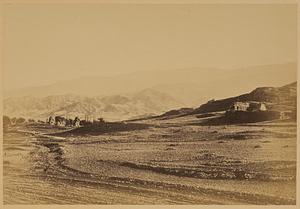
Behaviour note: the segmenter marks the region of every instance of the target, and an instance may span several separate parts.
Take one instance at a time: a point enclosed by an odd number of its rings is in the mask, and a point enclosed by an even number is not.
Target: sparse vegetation
[[[28,119],[28,122],[33,123],[36,121],[33,119]]]
[[[7,130],[10,125],[11,127],[11,121],[9,117],[4,115],[3,118],[3,128],[5,132]]]
[[[21,117],[17,119],[16,120],[16,124],[23,124],[26,120],[27,119]]]
[[[8,126],[17,124],[15,132],[6,133],[4,150],[7,154],[4,159],[4,166],[10,165],[9,169],[13,168],[14,160],[10,161],[10,156],[20,152],[25,162],[30,158],[30,163],[24,163],[24,169],[18,169],[13,174],[30,169],[33,175],[47,177],[46,193],[51,189],[57,193],[58,179],[63,178],[63,188],[69,187],[76,188],[79,194],[83,196],[86,186],[94,193],[89,197],[94,198],[96,192],[108,189],[113,194],[115,189],[119,196],[121,187],[126,186],[126,194],[131,191],[136,191],[149,197],[149,192],[160,195],[170,191],[185,200],[189,199],[193,204],[203,201],[202,197],[209,197],[209,200],[219,197],[223,200],[235,203],[256,204],[295,204],[296,160],[296,133],[297,127],[294,120],[280,120],[246,123],[243,117],[229,122],[225,112],[195,113],[191,112],[187,114],[180,111],[172,111],[170,115],[151,117],[129,122],[108,122],[101,118],[94,120],[80,120],[78,116],[73,119],[53,116],[47,119],[49,124],[35,123],[25,123],[18,124],[19,119],[15,118],[13,124],[8,117],[3,119]],[[32,188],[26,182],[38,183],[30,175],[26,175],[26,180],[22,179],[24,175],[12,175],[8,173],[6,178],[11,178],[21,184],[25,184],[24,188]],[[29,194],[33,193],[36,198],[35,190],[29,190]],[[66,199],[65,194],[59,194],[62,198]],[[246,110],[243,114],[253,114]],[[75,127],[77,122],[81,127]],[[217,102],[212,100],[210,104]],[[241,124],[235,124],[238,120]]]

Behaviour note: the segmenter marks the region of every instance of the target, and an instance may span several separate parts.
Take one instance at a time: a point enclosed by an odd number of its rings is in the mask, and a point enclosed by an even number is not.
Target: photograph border
[[[0,122],[0,131],[1,135],[0,144],[1,162],[0,170],[1,174],[0,183],[1,187],[0,196],[0,208],[11,209],[20,208],[29,209],[46,208],[64,209],[68,208],[81,209],[87,208],[91,209],[98,208],[112,209],[121,208],[125,209],[133,208],[154,209],[173,208],[188,209],[208,208],[237,209],[271,208],[280,209],[290,208],[294,209],[299,208],[300,204],[299,203],[300,198],[299,191],[300,186],[299,179],[300,171],[299,173],[300,163],[299,154],[298,150],[300,150],[298,141],[300,132],[298,126],[300,113],[298,107],[297,114],[297,178],[296,182],[297,186],[296,193],[296,205],[277,205],[279,206],[271,205],[206,205],[53,205],[4,205],[3,202],[3,133],[3,122],[1,118]],[[299,8],[299,0],[202,0],[204,1],[198,0],[1,0],[0,5],[1,16],[0,23],[1,27],[0,40],[0,48],[3,47],[4,40],[3,37],[3,5],[8,4],[74,4],[78,3],[91,4],[246,4],[297,4],[297,61],[297,81],[299,81],[299,67],[298,63],[299,57],[299,25],[300,21]],[[0,49],[0,58],[1,68],[0,66],[1,90],[0,97],[1,101],[0,108],[1,116],[2,118],[3,112],[3,55],[4,53],[3,48]],[[299,82],[297,82],[297,103],[300,104],[299,91]]]

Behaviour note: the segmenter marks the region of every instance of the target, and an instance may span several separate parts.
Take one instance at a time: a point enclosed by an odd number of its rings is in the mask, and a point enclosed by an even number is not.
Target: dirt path
[[[121,156],[129,151],[134,156],[139,157],[131,150],[144,148],[139,143],[135,143],[134,148],[130,143],[112,144],[94,144],[90,146],[71,143],[67,140],[43,137],[22,133],[10,133],[4,137],[4,198],[5,204],[294,204],[295,200],[289,195],[282,197],[273,195],[254,192],[259,183],[262,187],[284,190],[293,187],[294,181],[282,182],[253,182],[230,180],[216,180],[200,179],[161,173],[154,171],[121,164],[107,159],[108,155]],[[154,146],[165,146],[165,144],[158,143]],[[149,144],[148,149],[153,149]],[[92,147],[96,150],[88,149]],[[106,158],[102,156],[103,152]]]

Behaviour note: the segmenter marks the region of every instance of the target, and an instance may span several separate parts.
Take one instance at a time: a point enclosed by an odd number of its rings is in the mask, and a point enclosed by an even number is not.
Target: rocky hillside
[[[214,100],[208,102],[195,109],[193,113],[202,113],[222,111],[228,110],[234,102],[241,101],[241,102],[246,101],[252,101],[265,102],[269,109],[276,110],[296,110],[297,94],[297,83],[296,82],[280,87],[261,87],[256,89],[249,93],[234,97],[214,101]]]
[[[167,94],[151,89],[147,89],[145,90],[131,94],[123,94],[108,96],[92,96],[88,97],[69,94],[67,95],[58,95],[42,97],[25,96],[21,97],[12,97],[4,100],[4,114],[13,117],[21,117],[38,119],[42,119],[44,120],[51,115],[59,115],[73,118],[76,116],[83,118],[87,115],[91,118],[97,118],[101,117],[107,120],[114,121],[159,114],[173,108],[177,108],[183,105]]]

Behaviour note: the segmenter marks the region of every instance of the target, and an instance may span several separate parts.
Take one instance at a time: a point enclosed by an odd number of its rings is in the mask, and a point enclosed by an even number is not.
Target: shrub
[[[11,125],[11,121],[9,117],[4,115],[3,118],[3,126],[6,127]]]
[[[21,117],[16,120],[16,124],[21,124],[25,122],[26,120],[23,118]]]

